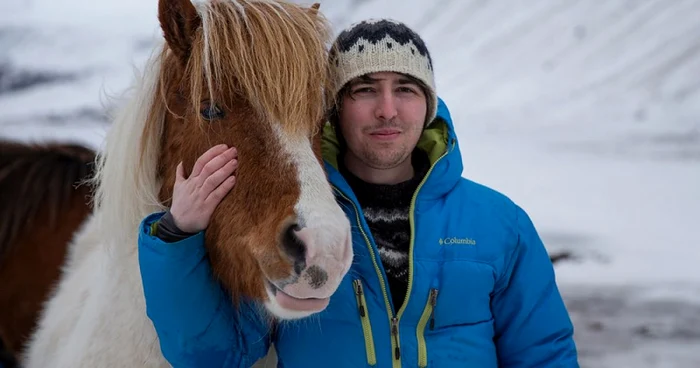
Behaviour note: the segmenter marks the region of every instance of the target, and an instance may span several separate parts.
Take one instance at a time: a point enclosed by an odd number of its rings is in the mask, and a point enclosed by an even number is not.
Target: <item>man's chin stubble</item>
[[[371,153],[368,153],[362,156],[364,156],[363,160],[366,165],[374,169],[379,170],[388,170],[393,169],[399,166],[407,160],[411,155],[407,155],[399,154],[391,159],[382,160],[379,156]]]

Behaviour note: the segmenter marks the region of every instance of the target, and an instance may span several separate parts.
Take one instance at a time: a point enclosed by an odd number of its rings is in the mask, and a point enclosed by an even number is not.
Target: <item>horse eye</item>
[[[209,121],[218,119],[222,119],[225,115],[224,111],[216,105],[211,105],[207,104],[200,112],[202,117],[206,120],[210,120]]]

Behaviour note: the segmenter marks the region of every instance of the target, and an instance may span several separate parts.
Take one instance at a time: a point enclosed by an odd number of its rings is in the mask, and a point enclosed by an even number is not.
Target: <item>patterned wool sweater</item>
[[[343,164],[343,160],[339,158],[339,170],[354,192],[362,209],[366,221],[378,248],[380,257],[388,279],[390,293],[396,310],[400,308],[403,303],[408,288],[408,256],[410,241],[409,209],[412,198],[419,184],[429,169],[429,161],[427,155],[419,149],[415,149],[412,156],[412,162],[415,173],[414,177],[406,181],[392,185],[367,183],[351,173]]]

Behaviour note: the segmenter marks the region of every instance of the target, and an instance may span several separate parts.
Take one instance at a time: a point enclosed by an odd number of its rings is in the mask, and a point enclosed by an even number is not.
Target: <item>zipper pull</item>
[[[359,313],[361,317],[365,317],[366,313],[364,305],[363,306],[361,297],[363,292],[361,283],[358,279],[353,281],[354,284],[357,297],[357,300]]]
[[[400,351],[398,331],[398,319],[397,317],[393,317],[391,323],[391,332],[395,339],[396,343],[396,347],[394,353],[394,359],[399,360],[401,356]]]
[[[436,289],[431,289],[430,296],[431,311],[430,318],[430,330],[433,330],[434,328],[435,321],[434,317],[437,300],[438,290]]]

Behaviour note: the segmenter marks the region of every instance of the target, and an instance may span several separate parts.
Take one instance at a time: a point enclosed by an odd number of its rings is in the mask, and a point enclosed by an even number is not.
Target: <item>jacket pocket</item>
[[[357,304],[363,332],[368,365],[373,366],[377,364],[376,355],[369,315],[367,310],[365,297],[362,284],[359,279],[354,279],[353,284]]]
[[[434,327],[434,315],[437,302],[438,289],[432,288],[429,293],[429,297],[427,301],[423,312],[417,326],[418,356],[418,365],[422,368],[427,367],[428,362],[427,357],[427,348],[424,334],[426,326],[432,330]]]

